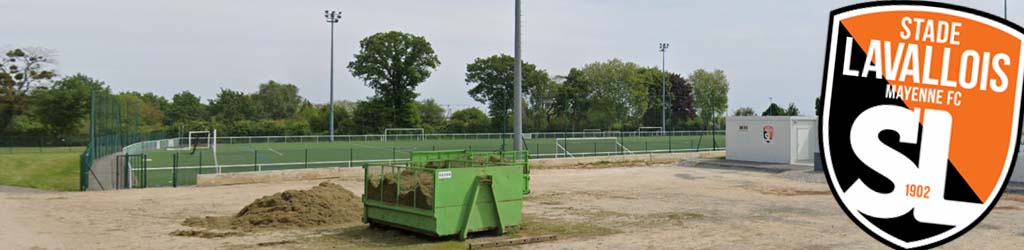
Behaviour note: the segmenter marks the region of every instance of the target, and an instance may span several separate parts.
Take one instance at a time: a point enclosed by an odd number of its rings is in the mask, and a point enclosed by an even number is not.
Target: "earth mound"
[[[182,224],[186,226],[219,229],[230,229],[248,231],[263,229],[298,228],[348,224],[361,221],[362,211],[362,205],[361,198],[339,185],[328,182],[323,182],[311,189],[305,190],[289,190],[260,198],[246,206],[233,216],[221,216],[193,217],[186,219]]]

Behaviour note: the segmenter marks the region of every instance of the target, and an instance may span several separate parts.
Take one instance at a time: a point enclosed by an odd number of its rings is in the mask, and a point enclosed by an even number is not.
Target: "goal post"
[[[218,161],[217,142],[217,131],[215,128],[214,130],[204,131],[189,131],[189,144],[193,155],[197,149],[208,149],[212,152],[213,165],[216,170],[216,173],[221,173],[222,171]]]
[[[191,150],[194,150],[198,148],[204,149],[206,148],[210,148],[210,143],[212,136],[210,131],[188,131],[188,144]]]
[[[213,165],[215,168],[217,173],[221,173],[221,168],[218,161],[217,144],[217,130],[192,131],[188,132],[187,142],[185,150],[189,150],[191,154],[195,154],[198,149],[209,149],[212,153]]]
[[[222,173],[221,168],[218,161],[217,142],[217,131],[215,128],[212,132],[211,145],[213,161],[216,172],[218,174]]]
[[[574,159],[578,155],[585,155],[588,151],[592,154],[605,153],[616,153],[620,152],[624,153],[633,154],[633,152],[622,144],[620,138],[616,137],[584,137],[580,138],[555,138],[556,146],[556,158],[560,155],[567,156]],[[605,142],[615,146],[615,152],[605,151],[597,151],[596,146],[598,142]],[[590,145],[594,145],[595,149],[593,150],[580,150],[575,153],[570,149],[571,145],[580,145],[578,144]]]
[[[169,139],[167,143],[166,150],[177,151],[193,151],[197,148],[202,149],[210,148],[210,143],[213,139],[214,135],[211,134],[211,131],[188,131],[185,137],[180,137],[173,139]]]
[[[382,137],[383,142],[400,138],[409,138],[413,140],[420,141],[424,139],[424,128],[386,128]],[[390,138],[394,136],[396,138]]]

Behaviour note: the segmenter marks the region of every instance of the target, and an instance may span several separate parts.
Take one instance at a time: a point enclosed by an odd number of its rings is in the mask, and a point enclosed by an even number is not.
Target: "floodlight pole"
[[[329,106],[329,129],[330,141],[333,142],[335,133],[334,125],[334,95],[334,90],[334,25],[338,22],[341,17],[342,11],[329,11],[325,10],[325,17],[327,22],[330,23],[330,42],[331,40],[330,49],[330,94],[328,106]]]
[[[663,74],[662,81],[662,125],[661,127],[663,132],[667,131],[666,124],[666,111],[667,107],[666,98],[666,82],[667,74],[665,64],[665,53],[670,44],[666,43],[659,43],[659,49],[662,54],[662,76]]]
[[[521,0],[515,0],[515,44],[514,85],[514,104],[513,145],[513,150],[523,150],[522,131],[522,76],[521,43]]]

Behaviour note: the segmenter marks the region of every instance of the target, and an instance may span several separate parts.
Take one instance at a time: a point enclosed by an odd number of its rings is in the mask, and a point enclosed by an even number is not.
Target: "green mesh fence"
[[[142,163],[134,164],[132,170],[138,187],[184,186],[195,185],[200,174],[224,173],[266,171],[334,167],[356,167],[366,165],[380,165],[405,162],[417,151],[454,150],[486,151],[491,152],[508,150],[512,143],[504,143],[502,134],[426,134],[421,138],[397,137],[384,140],[382,135],[336,135],[334,142],[324,136],[282,136],[216,137],[216,153],[212,147],[193,150],[170,147],[165,141],[182,139],[166,139],[138,144],[138,150],[133,149],[125,150],[130,154],[144,156]],[[671,131],[661,132],[532,133],[524,142],[530,159],[561,158],[693,152],[723,150],[725,146],[724,131]]]
[[[94,166],[97,160],[114,154],[121,151],[126,146],[141,141],[161,139],[163,133],[150,133],[143,130],[141,125],[142,121],[141,116],[142,106],[126,102],[119,96],[104,92],[93,91],[90,97],[89,132],[88,142],[85,150],[81,156],[80,169],[80,191],[89,190],[91,184],[106,185],[111,186],[119,176],[110,176],[110,173],[123,173],[118,171],[95,171]],[[113,169],[115,164],[104,164],[104,168],[109,165]]]
[[[21,135],[17,136],[0,136],[0,155],[5,154],[37,153],[48,152],[79,152],[87,145],[89,140],[88,136],[68,136],[64,137],[60,136],[34,135]]]

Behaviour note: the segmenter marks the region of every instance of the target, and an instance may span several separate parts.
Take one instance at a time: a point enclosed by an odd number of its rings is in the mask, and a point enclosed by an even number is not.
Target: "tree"
[[[303,98],[298,93],[298,88],[294,85],[285,83],[283,84],[272,80],[266,83],[260,84],[258,92],[253,97],[262,109],[261,111],[267,114],[268,118],[273,119],[285,119],[294,117],[302,104]]]
[[[592,87],[587,84],[583,79],[583,75],[582,71],[576,68],[571,68],[569,72],[566,76],[558,76],[562,81],[561,87],[554,104],[553,109],[563,113],[568,118],[571,131],[577,131],[577,127],[585,118],[587,110],[590,108],[590,103],[587,99],[591,91]]]
[[[395,31],[374,34],[360,41],[360,50],[355,56],[355,60],[349,63],[347,67],[354,77],[362,79],[367,86],[375,90],[375,96],[390,110],[385,117],[396,127],[413,127],[417,126],[413,103],[418,94],[414,91],[416,87],[431,75],[431,71],[439,66],[440,62],[429,42],[423,37]]]
[[[670,119],[674,122],[671,124],[680,124],[691,119],[696,116],[696,111],[694,105],[693,85],[679,74],[673,73],[669,73],[670,92],[670,96],[668,97],[671,105],[670,110]]]
[[[735,111],[734,116],[756,116],[756,114],[752,108],[748,107],[743,107],[736,110]]]
[[[708,123],[713,126],[718,117],[726,112],[728,99],[729,83],[723,70],[715,70],[710,72],[703,69],[698,69],[689,75],[689,81],[693,82],[695,103],[698,114],[703,120],[707,129]]]
[[[50,51],[42,49],[32,48],[30,49],[13,49],[0,56],[0,133],[11,132],[14,126],[15,117],[25,111],[28,103],[26,99],[29,91],[33,86],[47,83],[56,76],[56,72],[52,68],[55,62]]]
[[[250,95],[237,91],[222,88],[216,99],[210,100],[209,111],[211,117],[214,117],[221,121],[231,123],[243,120],[258,120],[266,117],[260,108],[265,105],[259,105],[255,96]]]
[[[795,105],[794,103],[790,103],[787,108],[785,112],[785,115],[790,116],[798,116],[800,115],[800,111],[799,110]]]
[[[172,124],[181,122],[204,121],[207,117],[207,107],[200,102],[200,98],[188,91],[184,91],[174,95],[166,116],[169,121],[168,124]],[[193,130],[193,127],[188,128]]]
[[[164,129],[165,111],[169,103],[166,99],[161,96],[148,92],[144,94],[137,92],[123,92],[120,95],[127,108],[125,111],[139,117],[138,124],[132,125],[139,125],[143,131],[160,131]]]
[[[309,125],[311,132],[322,134],[327,134],[329,130],[329,106],[326,104],[312,104],[305,100],[297,115],[300,120],[305,120]],[[335,134],[344,134],[352,128],[352,119],[350,113],[347,108],[342,107],[341,102],[336,102],[334,107],[335,111],[334,119],[335,121]]]
[[[417,108],[421,120],[422,126],[428,133],[433,133],[443,126],[444,120],[444,115],[445,109],[438,105],[434,99],[428,99],[418,102],[418,108]]]
[[[70,135],[81,125],[89,113],[90,105],[90,96],[93,90],[101,93],[98,94],[110,94],[109,88],[102,82],[81,74],[77,74],[55,81],[52,87],[38,87],[31,91],[30,99],[32,116],[40,122],[51,135]]]
[[[488,110],[496,128],[502,128],[513,111],[514,85],[514,69],[515,61],[514,57],[504,54],[500,54],[484,58],[476,58],[474,62],[467,65],[466,83],[474,86],[468,92],[473,99],[488,106]],[[522,91],[524,100],[532,94],[535,87],[551,81],[547,72],[527,62],[522,62]]]
[[[390,109],[381,97],[371,97],[364,101],[358,101],[353,115],[354,124],[357,124],[354,129],[359,133],[382,133],[384,129],[392,126],[387,118],[389,115],[386,111]]]
[[[447,131],[452,132],[478,132],[487,128],[490,122],[487,116],[478,108],[468,108],[453,112],[448,122]]]
[[[570,70],[570,74],[566,79],[567,90],[571,92],[567,97],[574,107],[583,112],[574,114],[574,118],[589,125],[587,128],[600,128],[624,130],[628,127],[637,127],[647,109],[652,101],[649,97],[649,85],[655,84],[654,79],[659,77],[657,71],[645,69],[634,63],[622,61],[618,59],[613,59],[608,61],[591,63],[576,71]]]
[[[297,113],[297,118],[306,122],[309,126],[312,132],[322,134],[329,130],[328,127],[325,112],[320,111],[328,107],[327,104],[321,105],[317,105],[313,104],[308,101],[304,101]]]
[[[762,112],[762,116],[783,116],[787,115],[787,111],[776,104],[774,103],[770,103],[769,107],[764,111]]]
[[[564,132],[565,120],[556,120],[560,112],[558,107],[559,97],[562,91],[562,85],[550,80],[541,84],[534,86],[532,92],[528,97],[529,103],[528,108],[526,112],[530,118],[526,120],[529,124],[528,128],[533,128],[529,131],[547,131],[558,130],[560,126]]]
[[[822,103],[820,97],[817,97],[815,100],[815,113],[817,116],[821,116],[822,114]]]

